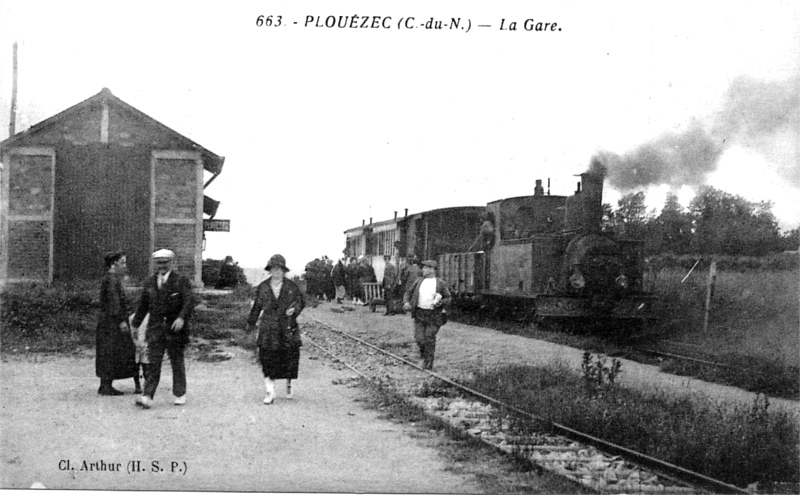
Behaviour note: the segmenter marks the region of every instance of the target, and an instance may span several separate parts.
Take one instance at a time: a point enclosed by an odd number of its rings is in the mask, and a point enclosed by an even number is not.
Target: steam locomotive
[[[385,221],[345,231],[348,240],[345,254],[351,256],[366,255],[381,280],[384,263],[383,256],[438,260],[440,277],[450,284],[456,301],[503,309],[520,310],[541,319],[583,319],[646,320],[652,316],[654,297],[643,290],[643,245],[641,241],[618,239],[614,234],[602,231],[602,209],[603,173],[596,171],[582,173],[575,193],[570,196],[558,196],[545,193],[541,180],[537,180],[533,195],[509,198],[492,202],[484,207],[464,207],[435,210]]]

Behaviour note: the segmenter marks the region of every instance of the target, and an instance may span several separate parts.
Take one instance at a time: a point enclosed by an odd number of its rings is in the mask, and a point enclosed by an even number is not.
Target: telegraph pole
[[[17,55],[18,45],[16,40],[13,45],[13,65],[12,88],[12,92],[9,127],[9,137],[14,136],[15,134],[16,107],[17,101],[17,88],[18,70]]]

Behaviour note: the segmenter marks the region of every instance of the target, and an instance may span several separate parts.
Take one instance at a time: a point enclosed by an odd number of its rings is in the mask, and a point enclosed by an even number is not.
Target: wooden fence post
[[[703,332],[706,333],[708,327],[711,303],[712,301],[716,278],[717,273],[716,266],[716,261],[713,259],[710,267],[707,288],[707,294],[705,306],[705,314],[704,319]]]

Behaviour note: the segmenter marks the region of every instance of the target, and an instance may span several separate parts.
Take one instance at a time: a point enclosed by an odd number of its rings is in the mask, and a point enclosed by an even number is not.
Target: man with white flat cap
[[[186,383],[184,349],[189,340],[189,322],[194,306],[194,299],[190,282],[186,277],[173,271],[174,253],[166,248],[155,252],[153,256],[157,272],[145,282],[139,306],[131,324],[138,329],[147,314],[150,314],[146,336],[146,344],[150,362],[144,368],[145,382],[143,394],[137,399],[136,403],[146,409],[150,408],[159,383],[164,352],[169,355],[173,374],[173,393],[175,397],[174,405],[186,405]]]

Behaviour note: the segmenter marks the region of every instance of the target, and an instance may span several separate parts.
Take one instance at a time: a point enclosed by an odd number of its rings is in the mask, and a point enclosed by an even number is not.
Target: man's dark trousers
[[[186,394],[186,381],[184,351],[185,345],[182,341],[169,340],[162,338],[148,343],[148,351],[150,363],[145,366],[145,380],[144,395],[148,396],[152,399],[154,396],[160,380],[162,363],[165,350],[169,357],[173,374],[173,396],[180,397]]]
[[[423,368],[428,370],[432,369],[436,347],[436,337],[441,325],[441,320],[440,311],[422,309],[418,308],[414,318],[415,336],[415,340],[420,350],[420,353],[423,360]]]

